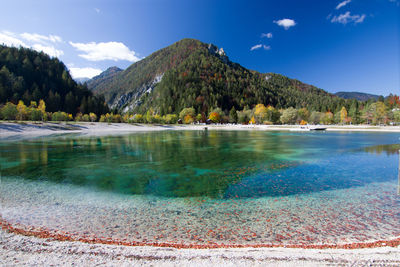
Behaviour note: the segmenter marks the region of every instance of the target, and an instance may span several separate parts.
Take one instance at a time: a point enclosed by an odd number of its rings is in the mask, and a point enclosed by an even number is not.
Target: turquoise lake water
[[[0,140],[1,183],[0,188],[1,217],[11,223],[29,229],[45,229],[56,232],[64,232],[77,237],[98,237],[129,241],[201,244],[317,244],[359,242],[392,238],[400,235],[400,197],[397,193],[398,187],[397,173],[399,161],[399,133],[321,132],[211,131],[168,131],[112,136],[88,137],[76,135],[65,135],[25,140]]]

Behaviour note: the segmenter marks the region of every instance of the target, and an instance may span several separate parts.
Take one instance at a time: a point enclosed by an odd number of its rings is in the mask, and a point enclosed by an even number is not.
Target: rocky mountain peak
[[[228,63],[229,61],[229,59],[224,50],[222,47],[220,48],[213,44],[209,44],[208,46],[208,50],[210,54],[217,56],[225,63]]]

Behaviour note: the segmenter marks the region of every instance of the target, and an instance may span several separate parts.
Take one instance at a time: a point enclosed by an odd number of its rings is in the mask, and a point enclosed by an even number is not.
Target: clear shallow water
[[[303,133],[247,131],[170,131],[103,137],[66,136],[16,141],[0,141],[1,184],[0,189],[1,215],[3,219],[23,227],[45,228],[51,231],[62,231],[78,237],[87,236],[132,241],[201,244],[215,243],[220,244],[309,244],[358,242],[390,238],[400,235],[400,198],[397,194],[397,174],[399,134],[387,133]]]

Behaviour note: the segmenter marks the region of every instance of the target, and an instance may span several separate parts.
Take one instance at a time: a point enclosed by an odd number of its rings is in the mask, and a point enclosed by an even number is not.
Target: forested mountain
[[[96,84],[89,82],[89,88],[95,92],[104,94],[107,102],[112,106],[120,109],[143,113],[150,108],[162,115],[169,113],[179,113],[184,107],[194,107],[198,113],[208,114],[210,110],[217,107],[227,112],[233,107],[237,110],[241,110],[246,107],[251,108],[260,103],[280,108],[293,107],[306,107],[310,110],[323,111],[335,111],[344,106],[350,106],[350,102],[335,96],[315,87],[278,74],[268,73],[264,74],[249,70],[236,63],[231,62],[222,49],[210,44],[206,44],[194,39],[184,39],[154,53],[142,60],[133,64],[129,68],[106,79],[101,83]]]
[[[338,92],[334,94],[337,96],[346,99],[355,99],[361,101],[367,101],[371,99],[376,100],[378,100],[379,96],[377,95],[365,93],[359,92]]]
[[[86,81],[88,87],[91,88],[99,88],[104,84],[111,82],[112,78],[119,73],[123,71],[123,70],[115,66],[109,68],[100,74]]]
[[[99,115],[108,112],[108,108],[102,96],[94,96],[92,92],[84,85],[77,84],[72,78],[65,65],[56,58],[51,58],[42,52],[37,52],[31,49],[10,47],[0,45],[0,105],[9,102],[17,103],[21,100],[28,105],[32,101],[39,102],[40,98],[44,100],[46,104],[46,110],[50,112],[63,111],[74,115],[79,112],[84,113],[94,112]]]
[[[107,77],[104,82],[95,84],[89,81],[87,86],[96,93],[100,93],[104,95],[107,101],[111,106],[120,108],[129,103],[139,100],[146,91],[151,91],[155,84],[161,79],[163,74],[167,71],[176,68],[196,50],[205,45],[198,41],[189,39],[185,39],[170,46],[160,50],[152,54],[140,61],[133,64],[125,70],[113,76],[103,73],[103,77]]]

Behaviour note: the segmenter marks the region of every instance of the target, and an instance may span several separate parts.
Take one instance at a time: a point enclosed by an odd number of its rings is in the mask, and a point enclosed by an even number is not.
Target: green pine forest
[[[65,65],[56,58],[52,58],[42,52],[37,52],[31,49],[10,47],[0,45],[0,105],[9,102],[16,104],[21,100],[28,106],[32,100],[37,103],[41,100],[45,101],[47,111],[52,112],[63,111],[74,116],[78,113],[88,113],[92,112],[99,115],[109,112],[108,106],[105,103],[104,97],[94,95],[86,86],[77,84],[72,78]]]

